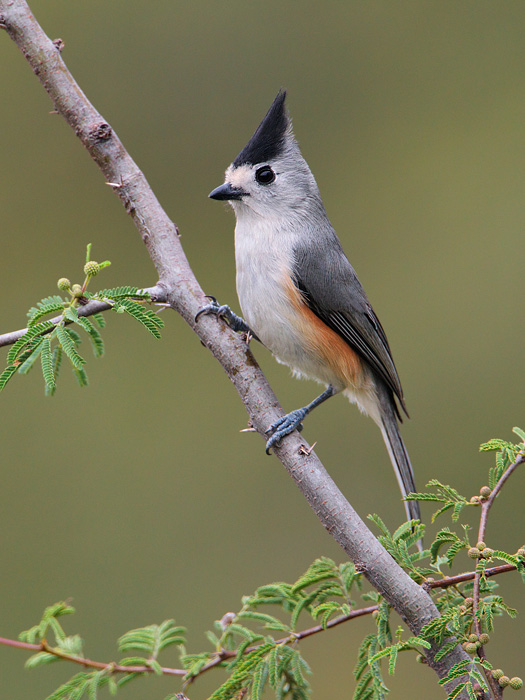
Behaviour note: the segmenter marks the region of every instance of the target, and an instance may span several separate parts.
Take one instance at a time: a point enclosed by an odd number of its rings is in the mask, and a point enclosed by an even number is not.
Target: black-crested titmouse
[[[249,331],[272,352],[278,361],[291,367],[296,376],[314,379],[327,386],[326,390],[310,404],[283,417],[268,428],[267,451],[284,437],[301,426],[302,420],[314,407],[341,391],[380,426],[403,497],[415,490],[413,470],[397,425],[401,418],[396,399],[406,413],[402,389],[385,334],[327,216],[316,182],[295,141],[285,105],[285,92],[281,90],[250,140],[226,171],[225,182],[210,193],[210,198],[229,201],[236,215],[235,246],[238,297],[245,321],[214,301],[198,313],[214,313],[224,318],[234,330]],[[404,501],[408,517],[421,519],[417,501]]]

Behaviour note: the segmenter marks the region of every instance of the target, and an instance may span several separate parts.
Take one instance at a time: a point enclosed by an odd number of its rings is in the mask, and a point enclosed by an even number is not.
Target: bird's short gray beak
[[[248,195],[240,188],[233,187],[230,183],[224,183],[224,184],[214,189],[208,196],[213,199],[220,200],[238,200],[242,199],[242,197]]]

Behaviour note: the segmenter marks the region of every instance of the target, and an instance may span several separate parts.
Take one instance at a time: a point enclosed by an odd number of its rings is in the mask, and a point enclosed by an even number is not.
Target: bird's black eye
[[[268,166],[264,166],[256,170],[255,176],[256,180],[259,184],[266,185],[272,183],[275,179],[275,174],[273,170]]]

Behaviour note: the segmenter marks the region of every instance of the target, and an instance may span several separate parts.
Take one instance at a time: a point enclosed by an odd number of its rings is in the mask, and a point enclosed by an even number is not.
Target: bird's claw
[[[201,315],[215,315],[220,318],[223,318],[230,310],[229,306],[225,305],[220,305],[215,297],[211,295],[205,295],[206,298],[210,299],[210,304],[204,306],[199,310],[195,316],[195,323],[197,323]]]
[[[197,313],[195,317],[195,323],[198,321],[201,315],[207,315],[211,314],[225,321],[230,328],[236,332],[243,332],[248,334],[252,337],[256,338],[249,327],[244,320],[233,312],[228,305],[220,305],[215,297],[206,294],[206,298],[210,299],[211,303],[201,308]]]
[[[291,433],[295,430],[302,431],[303,427],[302,421],[306,415],[306,411],[303,409],[297,409],[282,417],[270,425],[268,429],[264,432],[271,435],[266,444],[266,454],[270,454],[270,449],[275,445],[280,442],[281,439]]]

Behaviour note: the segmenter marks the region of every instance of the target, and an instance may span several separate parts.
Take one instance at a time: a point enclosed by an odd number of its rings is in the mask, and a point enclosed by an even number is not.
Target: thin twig
[[[494,502],[502,487],[518,466],[524,462],[524,454],[520,452],[516,460],[507,468],[498,481],[487,500],[481,502],[481,511],[477,542],[485,542],[486,530],[489,512]],[[479,637],[481,630],[480,621],[477,614],[479,609],[480,588],[482,573],[477,569],[474,576],[472,612],[475,632]],[[484,669],[485,676],[496,699],[502,698],[503,694],[503,690],[492,676],[491,672]],[[477,651],[479,658],[486,661],[486,656],[483,644]],[[487,571],[485,571],[485,576],[487,575]]]
[[[84,317],[91,316],[97,313],[103,312],[112,308],[111,304],[106,302],[95,300],[90,300],[87,304],[77,307],[78,315]],[[27,332],[29,328],[24,328],[19,330],[6,333],[0,335],[0,347],[12,345]],[[140,291],[149,293],[153,301],[163,302],[165,295],[165,291],[161,287],[155,286],[156,287],[146,288]],[[63,320],[62,315],[49,319],[55,326]],[[50,333],[54,329],[50,328],[42,334]],[[69,325],[72,321],[66,320],[66,325]]]
[[[81,656],[69,654],[58,648],[50,646],[44,641],[38,644],[34,644],[6,638],[0,637],[0,644],[12,647],[20,648],[36,652],[46,652],[64,660],[72,662],[83,666],[87,668],[102,669],[106,669],[116,673],[149,673],[153,672],[153,667],[142,665],[129,666],[119,665],[112,662],[107,663],[103,662],[98,662]],[[162,673],[166,675],[171,675],[182,676],[186,675],[187,671],[183,669],[177,669],[166,667],[162,667]]]
[[[143,665],[124,666],[111,662],[100,662],[80,656],[66,653],[59,648],[50,646],[45,640],[38,644],[0,637],[0,644],[7,646],[24,649],[35,652],[46,652],[66,661],[78,664],[88,668],[105,669],[113,673],[150,673],[154,670],[151,666]],[[371,614],[378,609],[377,605],[354,610],[347,614],[334,619],[328,622],[325,627],[318,625],[299,632],[288,635],[276,641],[276,645],[285,645],[289,643],[302,640],[356,618]],[[203,673],[217,666],[225,660],[237,656],[237,651],[223,649],[211,661],[200,669],[198,673],[190,679],[192,681]],[[185,676],[189,671],[182,669],[166,667],[161,667],[163,675]],[[255,645],[244,650],[245,655],[258,647]]]
[[[466,572],[466,573],[455,575],[456,576],[447,577],[434,581],[428,581],[423,584],[424,587],[429,588],[446,588],[475,578],[477,572]],[[489,577],[516,570],[516,566],[509,564],[488,568],[485,571],[485,576]]]

